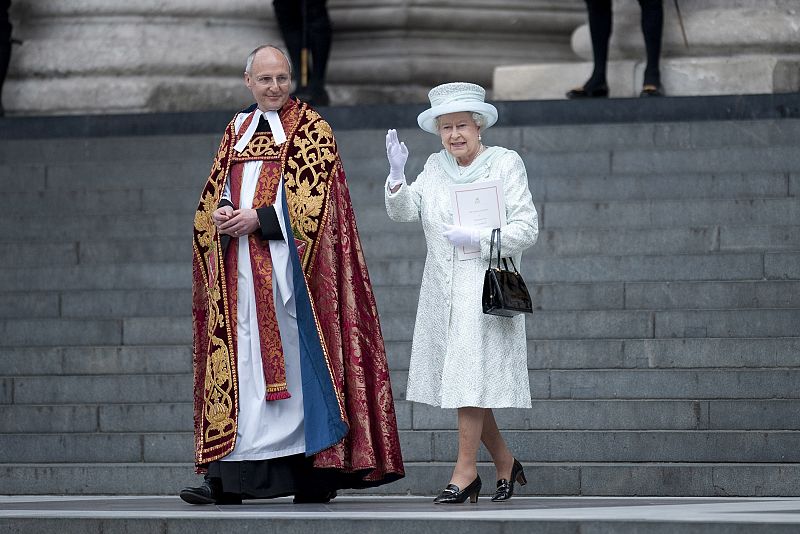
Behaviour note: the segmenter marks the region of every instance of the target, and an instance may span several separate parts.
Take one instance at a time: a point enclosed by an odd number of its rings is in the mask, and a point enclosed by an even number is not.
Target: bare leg
[[[463,407],[458,409],[459,448],[458,457],[450,483],[456,485],[462,490],[477,478],[477,453],[480,445],[483,428],[485,409],[474,407]]]
[[[486,409],[484,414],[483,425],[481,440],[491,455],[496,468],[496,480],[509,479],[511,474],[514,458],[500,432],[497,425],[491,409]]]

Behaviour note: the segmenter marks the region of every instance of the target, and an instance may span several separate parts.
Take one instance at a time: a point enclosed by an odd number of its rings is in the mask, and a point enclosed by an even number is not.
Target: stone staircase
[[[532,290],[537,310],[528,320],[529,369],[533,409],[497,411],[498,420],[531,482],[521,492],[540,495],[800,495],[800,199],[800,119],[496,127],[484,134],[485,141],[518,150],[526,162],[542,228],[539,243],[526,254],[521,269]],[[0,186],[5,191],[0,258],[0,494],[170,494],[193,481],[191,424],[190,239],[192,214],[218,140],[218,134],[4,140],[0,144]],[[371,491],[383,494],[431,495],[447,481],[456,453],[455,412],[403,401],[412,331],[425,248],[419,225],[391,223],[383,207],[383,130],[337,130],[337,134],[379,307],[391,365],[407,479]],[[411,150],[408,177],[416,174],[428,154],[440,146],[434,137],[411,128],[399,132]],[[489,481],[494,474],[487,462],[480,473]]]

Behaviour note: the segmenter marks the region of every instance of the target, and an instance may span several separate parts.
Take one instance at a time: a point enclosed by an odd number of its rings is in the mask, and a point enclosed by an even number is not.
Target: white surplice
[[[287,385],[291,398],[266,402],[266,386],[262,366],[259,331],[255,307],[255,295],[247,235],[238,238],[237,333],[237,354],[239,406],[237,436],[234,450],[221,461],[260,460],[281,457],[305,452],[303,401],[297,321],[293,292],[292,271],[286,238],[292,234],[284,226],[282,215],[283,183],[281,179],[275,206],[285,241],[270,240],[269,244],[273,267],[273,295],[285,361]],[[239,205],[240,209],[251,209],[262,165],[262,161],[249,161],[244,164]],[[266,112],[266,116],[277,141],[286,140],[276,112]],[[239,113],[234,126],[238,132],[248,113]],[[230,184],[226,183],[224,198],[230,199]],[[259,116],[255,115],[252,122],[257,124]]]

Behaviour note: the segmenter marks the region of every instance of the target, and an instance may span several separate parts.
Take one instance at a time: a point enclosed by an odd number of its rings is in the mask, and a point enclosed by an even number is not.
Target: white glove
[[[445,224],[445,231],[442,235],[447,238],[454,247],[463,246],[474,248],[479,248],[480,244],[480,233],[478,228]]]
[[[389,187],[392,188],[397,185],[405,182],[404,170],[405,164],[408,158],[408,150],[404,143],[399,141],[396,130],[391,129],[387,131],[386,142],[387,158],[390,164]]]

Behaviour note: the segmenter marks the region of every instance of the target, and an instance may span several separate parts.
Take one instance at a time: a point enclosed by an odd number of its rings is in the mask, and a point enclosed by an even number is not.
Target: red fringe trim
[[[292,397],[288,391],[284,390],[285,391],[279,391],[275,392],[267,393],[266,398],[267,401],[282,400],[287,399]]]

